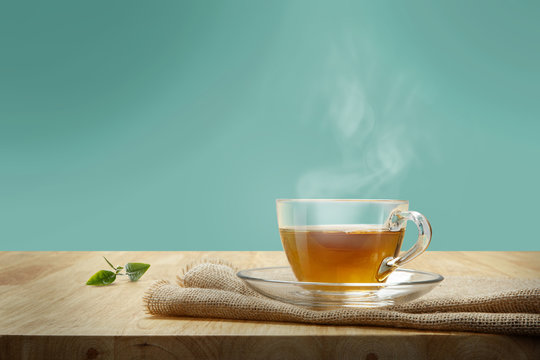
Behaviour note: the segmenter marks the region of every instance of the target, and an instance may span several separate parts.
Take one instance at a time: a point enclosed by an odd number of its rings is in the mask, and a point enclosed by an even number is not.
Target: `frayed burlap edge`
[[[235,271],[238,271],[238,268],[228,261],[218,258],[205,258],[203,259],[199,259],[191,262],[184,266],[181,271],[176,277],[178,285],[184,287],[184,279],[187,273],[195,267],[202,264],[209,264],[222,265],[227,266],[231,268]]]

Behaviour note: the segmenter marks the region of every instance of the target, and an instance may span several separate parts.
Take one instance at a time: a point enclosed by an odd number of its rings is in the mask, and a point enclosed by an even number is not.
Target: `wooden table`
[[[540,338],[518,337],[457,332],[438,332],[370,327],[303,325],[290,323],[269,323],[191,318],[157,318],[145,314],[142,305],[143,293],[155,279],[173,279],[186,264],[201,258],[222,258],[244,268],[260,266],[286,265],[286,258],[282,252],[0,252],[0,359],[139,359],[143,358],[176,359],[212,359],[217,358],[266,359],[306,358],[317,359],[333,357],[343,359],[421,359],[426,358],[459,359],[501,358],[516,359],[540,359]],[[408,267],[436,272],[445,275],[476,275],[490,277],[500,276],[540,278],[539,252],[426,252]],[[102,256],[105,256],[115,264],[137,261],[151,263],[151,267],[140,281],[131,283],[123,277],[110,286],[100,287],[85,286],[85,282],[95,271],[107,268]]]

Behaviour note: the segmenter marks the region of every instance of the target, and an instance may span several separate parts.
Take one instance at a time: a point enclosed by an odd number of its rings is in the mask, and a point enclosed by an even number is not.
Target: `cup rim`
[[[408,204],[409,202],[408,200],[388,199],[318,199],[308,198],[304,199],[300,198],[301,199],[294,199],[290,198],[288,199],[276,199],[276,203],[293,202],[364,202],[385,203],[389,203]]]

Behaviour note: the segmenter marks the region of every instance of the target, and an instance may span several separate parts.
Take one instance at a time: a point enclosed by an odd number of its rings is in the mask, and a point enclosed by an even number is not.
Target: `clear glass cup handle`
[[[388,257],[383,260],[379,268],[377,276],[378,280],[382,281],[394,270],[398,267],[403,265],[409,262],[421,254],[426,250],[430,243],[432,235],[432,231],[431,226],[427,218],[420,213],[415,211],[396,211],[391,214],[387,222],[388,228],[392,231],[396,231],[401,230],[408,220],[413,221],[416,225],[418,229],[418,239],[411,249],[397,257]]]

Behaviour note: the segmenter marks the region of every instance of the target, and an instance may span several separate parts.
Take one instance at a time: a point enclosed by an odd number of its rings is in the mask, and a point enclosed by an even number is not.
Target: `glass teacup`
[[[409,262],[425,251],[431,240],[431,227],[427,219],[420,213],[408,210],[408,201],[404,200],[336,199],[278,199],[277,205],[278,224],[283,247],[295,276],[299,281],[333,283],[382,283],[394,269]],[[419,234],[418,239],[411,249],[401,254],[400,250],[408,219],[417,225]]]

